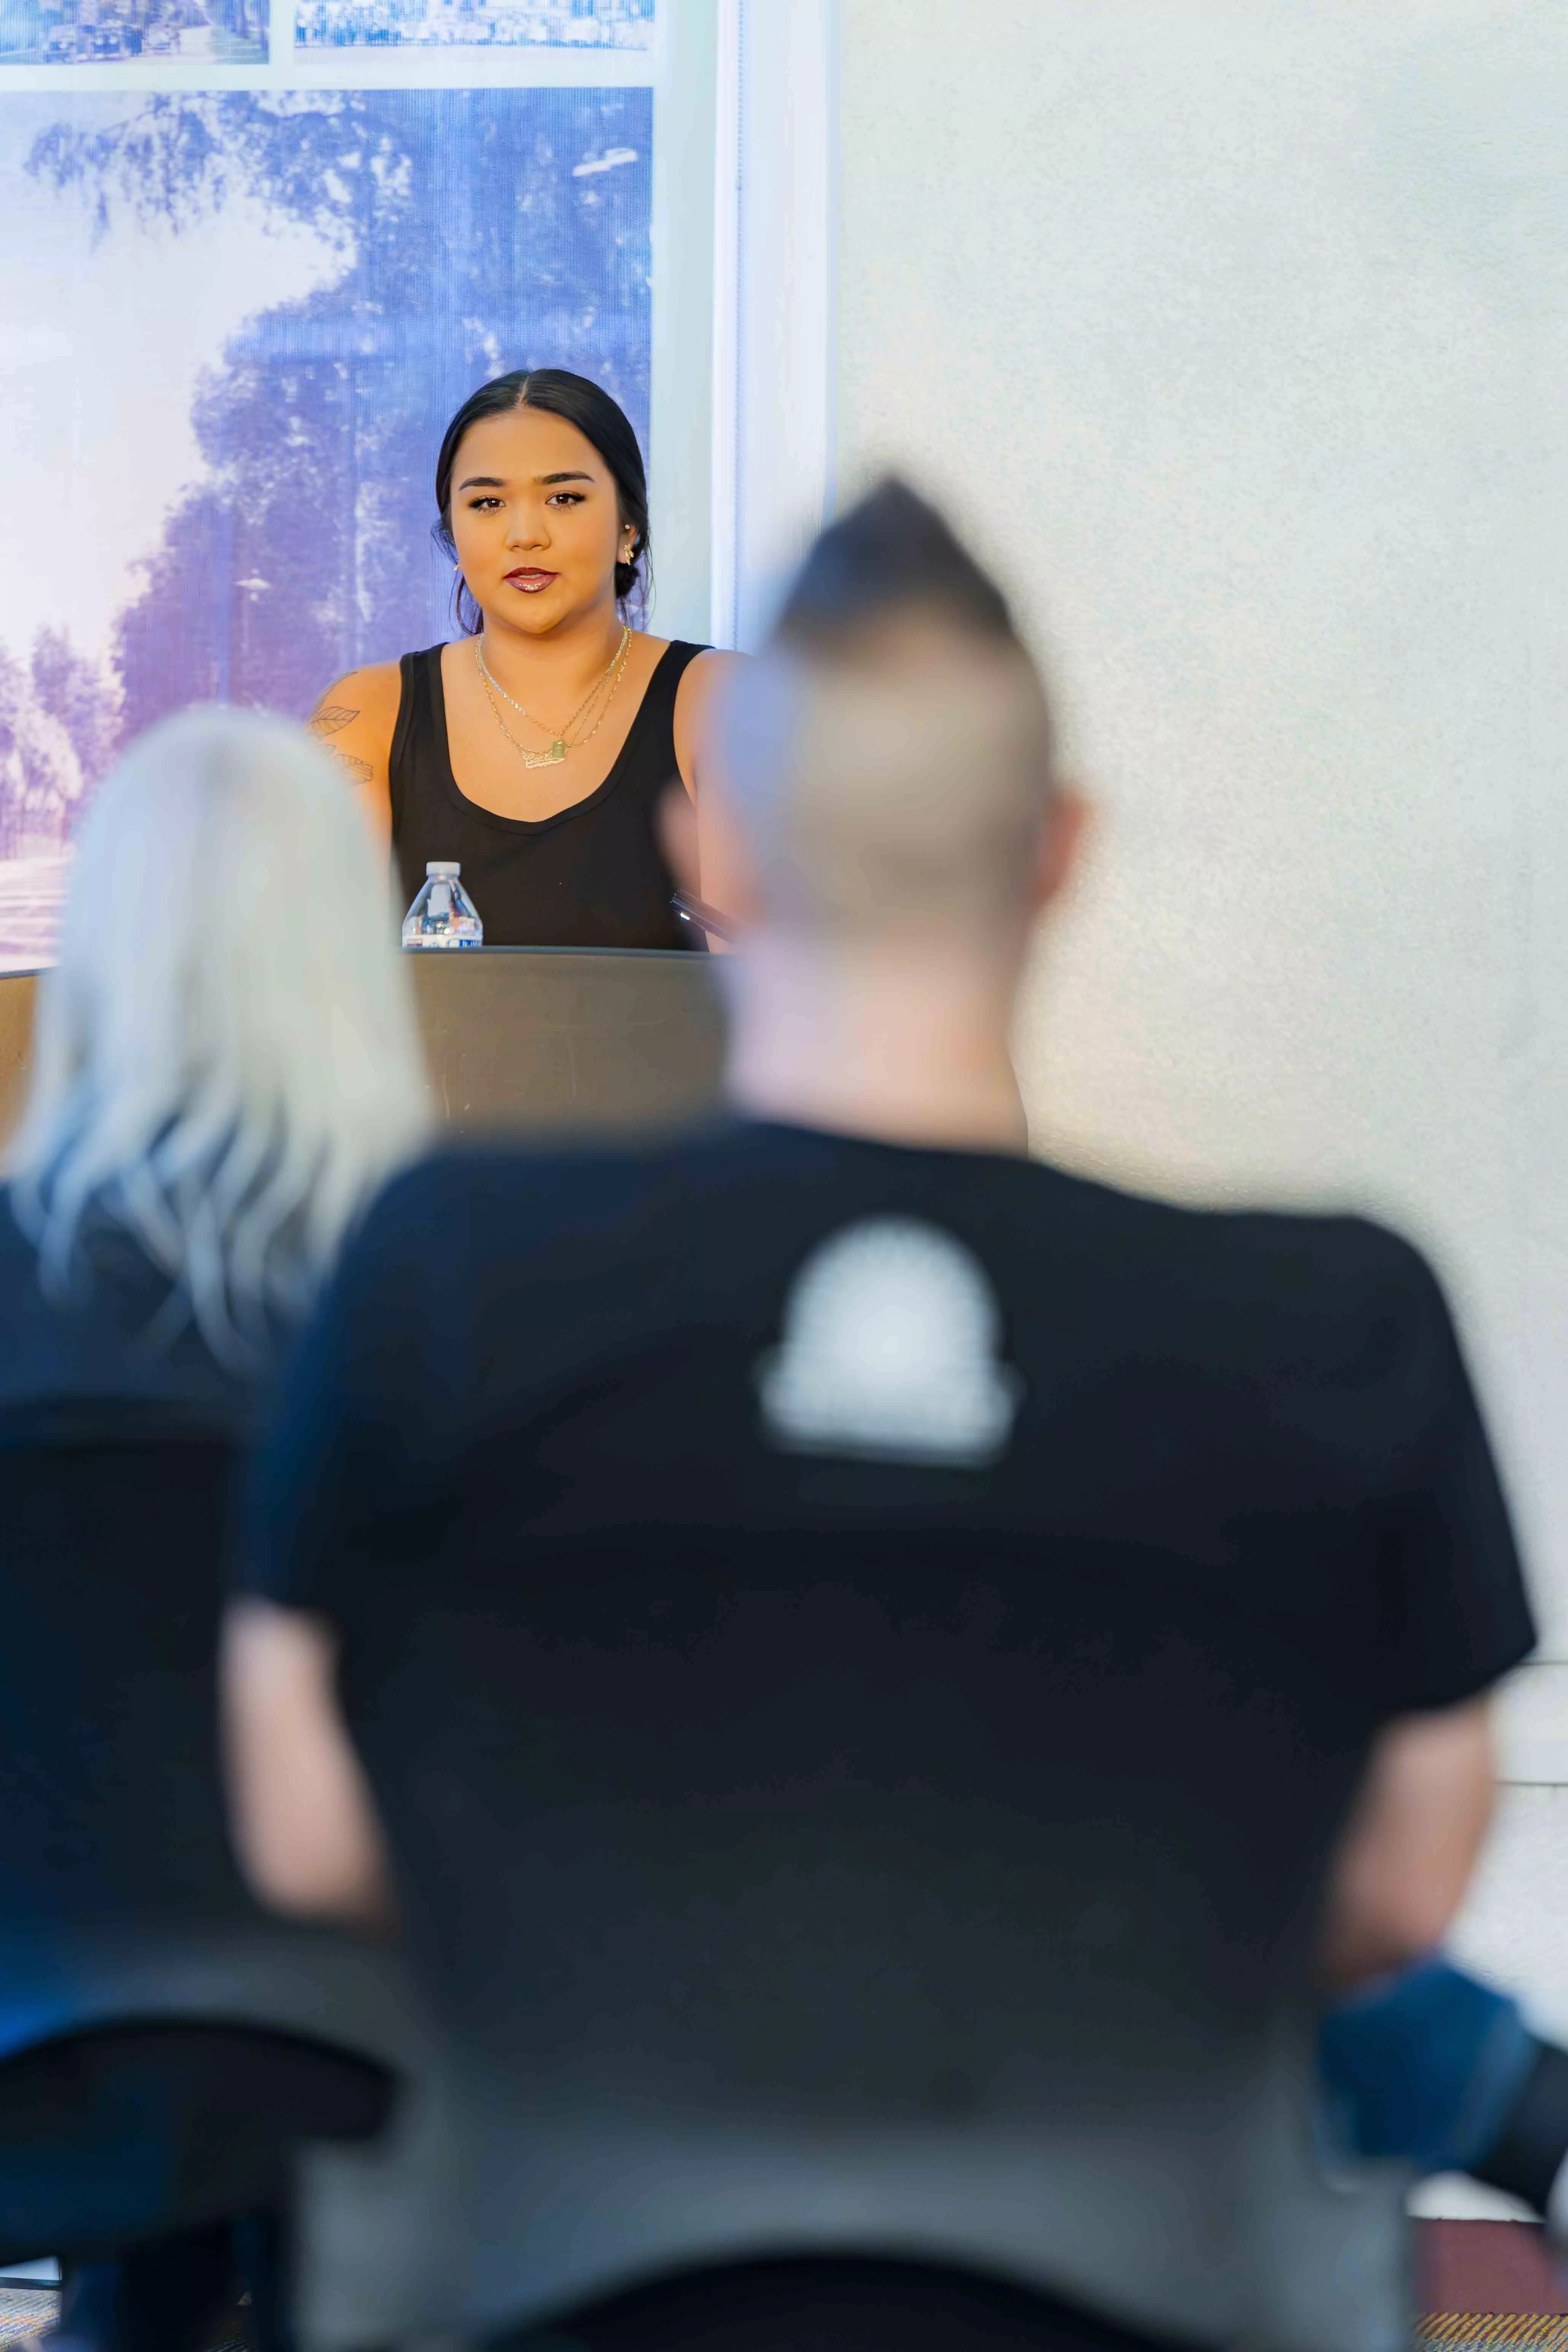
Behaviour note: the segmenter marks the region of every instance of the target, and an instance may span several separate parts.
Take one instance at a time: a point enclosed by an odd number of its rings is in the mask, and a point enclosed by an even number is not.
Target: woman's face
[[[480,420],[462,436],[453,467],[449,513],[458,568],[486,618],[538,635],[615,601],[614,569],[632,534],[620,520],[616,481],[604,459],[574,425],[544,411],[521,409]]]

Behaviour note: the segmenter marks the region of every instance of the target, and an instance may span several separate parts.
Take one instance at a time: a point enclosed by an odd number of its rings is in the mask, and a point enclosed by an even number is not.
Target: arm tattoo
[[[358,709],[337,704],[328,704],[324,697],[306,722],[310,730],[323,739],[340,731],[360,715]]]
[[[374,769],[370,763],[360,758],[342,752],[335,752],[331,755],[343,766],[357,783],[363,784],[371,782],[374,778]]]

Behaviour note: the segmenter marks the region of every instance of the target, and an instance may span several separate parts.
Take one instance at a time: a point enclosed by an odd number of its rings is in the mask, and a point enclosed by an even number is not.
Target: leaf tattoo
[[[329,705],[322,702],[312,713],[307,722],[310,730],[323,738],[337,733],[359,716],[358,709],[340,705]]]
[[[356,782],[363,784],[373,781],[374,770],[371,764],[363,759],[342,752],[335,752],[331,755],[346,768]]]

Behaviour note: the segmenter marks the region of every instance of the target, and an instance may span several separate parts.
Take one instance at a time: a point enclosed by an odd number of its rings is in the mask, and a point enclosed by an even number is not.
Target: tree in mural
[[[70,739],[82,772],[84,787],[89,787],[103,774],[117,750],[121,730],[120,698],[95,661],[75,650],[65,632],[45,629],[36,638],[30,667],[33,693],[40,709],[63,727]]]
[[[57,847],[66,841],[88,791],[107,768],[117,746],[120,726],[119,695],[97,664],[75,651],[65,634],[44,629],[36,641],[30,665],[26,667],[0,647],[0,857]]]
[[[29,671],[0,647],[0,856],[14,856],[63,839],[84,787],[80,766],[68,730],[40,704]]]
[[[621,400],[646,442],[648,384],[650,95],[646,89],[529,89],[154,95],[127,119],[90,131],[58,122],[36,141],[28,168],[60,192],[81,192],[102,226],[120,215],[175,234],[241,203],[310,229],[342,262],[329,286],[248,320],[204,383],[193,418],[205,475],[172,512],[118,631],[116,655],[127,734],[194,700],[221,698],[304,712],[335,673],[427,641],[432,620],[431,473],[444,421],[476,383],[518,364],[563,364],[595,377]],[[603,169],[602,158],[629,150],[635,159]]]

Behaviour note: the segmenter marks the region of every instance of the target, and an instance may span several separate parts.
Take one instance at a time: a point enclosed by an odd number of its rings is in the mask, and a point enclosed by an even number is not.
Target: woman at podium
[[[506,373],[473,393],[447,427],[437,466],[437,530],[458,567],[459,639],[351,672],[326,690],[309,723],[355,778],[395,854],[406,905],[424,883],[427,860],[457,860],[489,944],[684,949],[702,942],[670,904],[678,884],[664,850],[661,803],[675,782],[698,801],[706,709],[731,656],[633,627],[646,575],[649,525],[645,470],[633,427],[616,402],[591,380],[560,369]]]

